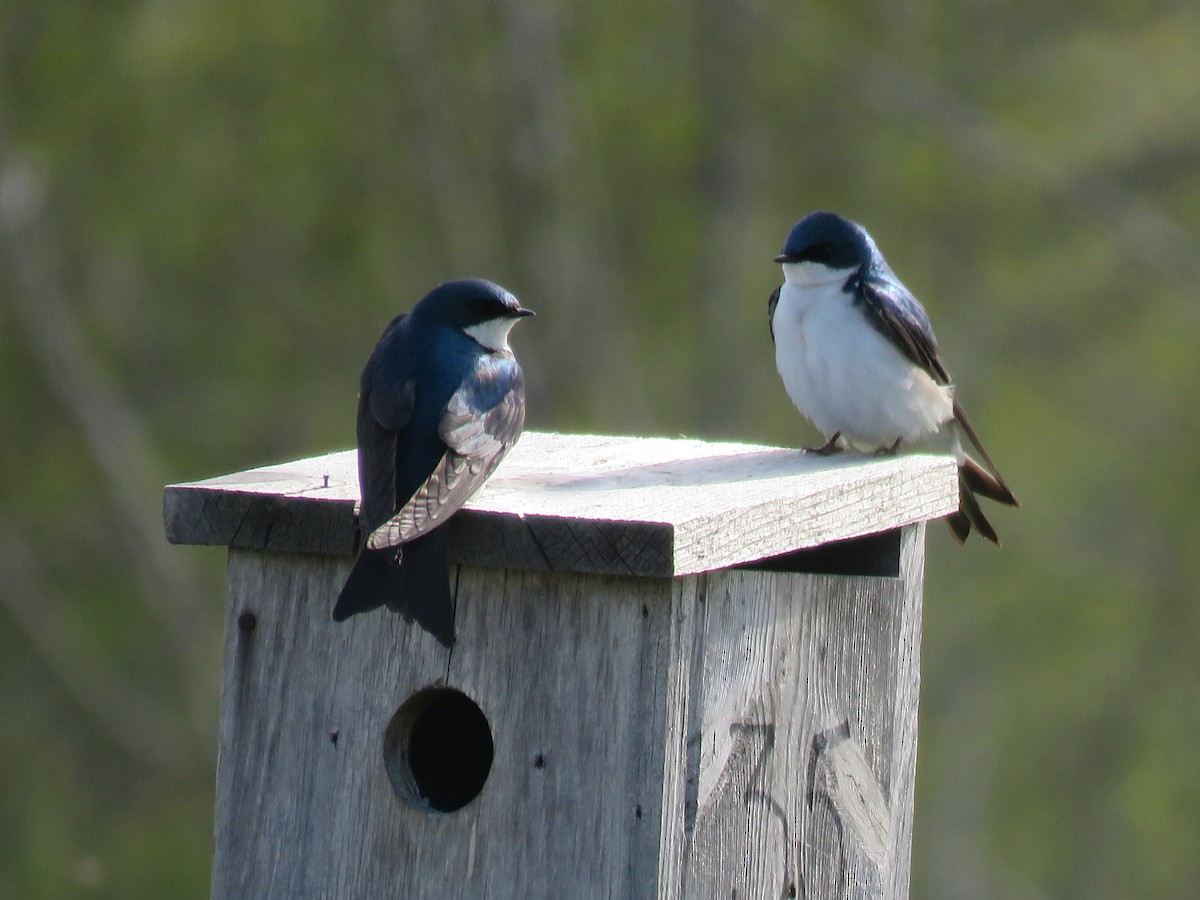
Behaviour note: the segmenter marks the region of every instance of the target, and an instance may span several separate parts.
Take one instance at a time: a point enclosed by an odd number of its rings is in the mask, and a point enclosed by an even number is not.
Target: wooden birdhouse
[[[164,517],[171,542],[230,546],[212,894],[220,898],[902,897],[907,896],[916,749],[925,522],[957,508],[956,466],[947,456],[813,458],[795,450],[732,443],[527,433],[487,485],[450,525],[458,643],[448,651],[418,627],[382,610],[338,624],[329,615],[355,551],[357,475],[351,451],[166,488]]]

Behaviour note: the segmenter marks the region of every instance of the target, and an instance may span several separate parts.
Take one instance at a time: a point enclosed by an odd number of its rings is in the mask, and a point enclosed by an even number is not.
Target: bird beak
[[[794,258],[785,253],[775,257],[773,261],[776,263],[793,263],[797,261]]]
[[[514,318],[521,318],[535,316],[536,314],[533,310],[523,307],[519,307],[511,312]]]

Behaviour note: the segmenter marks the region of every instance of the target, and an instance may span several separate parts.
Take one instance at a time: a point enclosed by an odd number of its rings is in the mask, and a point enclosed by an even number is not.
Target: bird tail
[[[1006,505],[1020,506],[1020,502],[997,474],[984,468],[972,458],[965,455],[958,471],[959,483],[959,510],[945,519],[952,535],[958,543],[963,544],[971,532],[972,528],[994,544],[1000,545],[999,538],[979,505],[976,495],[985,497]]]
[[[986,468],[971,457],[960,451],[959,476],[959,510],[946,518],[947,525],[956,541],[961,544],[965,542],[973,528],[998,547],[1000,542],[994,529],[983,513],[975,496],[983,496],[1003,504],[1017,507],[1021,504],[1003,480],[962,408],[956,398],[953,407],[954,418],[962,432],[966,435],[983,460]]]
[[[372,610],[382,605],[404,616],[407,621],[415,621],[449,650],[455,644],[454,609],[449,582],[448,528],[442,526],[396,548],[377,550],[365,548],[361,551],[333,609],[333,619],[340,622],[355,614]]]

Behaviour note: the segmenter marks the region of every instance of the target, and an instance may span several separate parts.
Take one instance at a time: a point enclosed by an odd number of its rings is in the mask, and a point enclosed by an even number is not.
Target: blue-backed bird
[[[514,323],[534,314],[505,289],[486,280],[468,279],[448,282],[432,290],[410,312],[392,320],[368,360],[361,375],[357,425],[362,547],[332,612],[336,621],[383,605],[418,623],[448,649],[455,643],[454,608],[450,590],[447,521],[484,483],[522,433],[525,414],[523,373],[507,342]]]
[[[808,451],[824,455],[851,447],[884,453],[896,452],[902,444],[922,444],[955,455],[959,468],[959,510],[946,518],[952,534],[961,544],[973,529],[998,545],[998,537],[979,506],[976,494],[1013,506],[1020,505],[990,459],[957,398],[924,307],[894,274],[866,229],[832,212],[814,212],[795,224],[775,262],[782,264],[784,284],[771,295],[768,312],[777,368],[791,400],[828,440],[823,446]],[[961,434],[971,442],[985,465],[981,465],[963,450]]]

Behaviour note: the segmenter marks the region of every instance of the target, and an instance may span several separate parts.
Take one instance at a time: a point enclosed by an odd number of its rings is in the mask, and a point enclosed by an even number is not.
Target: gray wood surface
[[[665,728],[663,698],[655,682],[666,664],[671,581],[464,568],[458,581],[459,643],[451,653],[395,615],[360,616],[336,625],[327,613],[350,561],[328,557],[286,555],[234,549],[230,555],[230,596],[220,748],[213,895],[220,898],[391,897],[644,897],[656,878]],[[390,717],[411,692],[433,683],[449,683],[475,699],[490,721],[496,748],[491,774],[479,799],[454,814],[432,814],[407,805],[393,793],[382,760],[383,735]],[[244,630],[247,612],[256,618],[253,631]]]
[[[214,897],[556,897],[906,897],[915,763],[924,521],[957,507],[953,461],[939,457],[814,459],[792,450],[735,444],[531,433],[451,527],[459,643],[449,652],[421,630],[384,611],[334,624],[329,612],[353,560],[357,492],[354,453],[340,453],[166,489],[164,513],[172,541],[230,544],[213,883]],[[477,702],[491,727],[495,759],[481,794],[456,813],[435,814],[396,795],[384,764],[384,735],[395,712],[411,695],[431,685],[453,686]]]
[[[452,521],[452,555],[456,561],[476,565],[620,575],[673,576],[713,570],[947,515],[957,507],[957,481],[950,457],[918,455],[878,459],[852,454],[820,459],[791,449],[676,439],[633,438],[527,432],[480,493]],[[173,543],[212,544],[296,552],[351,554],[356,544],[354,509],[358,496],[355,454],[348,451],[166,488],[163,509],[168,537]]]
[[[906,897],[911,825],[924,526],[903,529],[899,578],[730,570],[667,579],[462,567],[456,571],[459,642],[452,652],[398,617],[381,613],[335,624],[328,612],[350,565],[349,558],[231,549],[218,784],[213,896],[229,897],[587,897],[884,897]],[[466,692],[487,715],[496,745],[492,772],[479,797],[455,814],[431,814],[396,798],[383,766],[383,734],[394,712],[415,690],[444,683]]]
[[[890,579],[736,571],[709,574],[690,627],[695,635],[689,683],[689,777],[684,786],[685,865],[682,891],[660,890],[660,897],[907,897],[915,773],[924,525],[903,532],[900,578]]]

